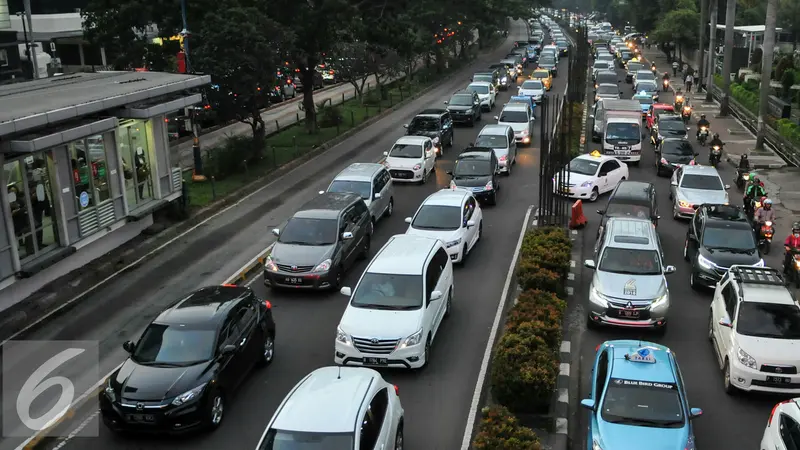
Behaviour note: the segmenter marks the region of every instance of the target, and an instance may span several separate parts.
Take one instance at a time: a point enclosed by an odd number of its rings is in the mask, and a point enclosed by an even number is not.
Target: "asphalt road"
[[[269,189],[245,200],[226,217],[199,229],[200,241],[184,242],[131,277],[98,292],[91,301],[71,314],[71,323],[54,325],[39,334],[67,339],[90,336],[100,340],[103,374],[125,358],[119,346],[126,339],[135,338],[143,327],[176,296],[204,284],[219,282],[272,242],[268,230],[283,223],[297,207],[326,187],[335,173],[352,162],[376,161],[404,132],[400,125],[407,122],[421,109],[440,106],[456,90],[465,87],[473,70],[467,70],[451,79],[425,97],[397,111],[318,158],[300,171],[275,182]],[[406,416],[406,439],[410,448],[451,450],[460,446],[469,406],[482,355],[525,211],[537,200],[539,148],[535,145],[521,150],[512,176],[502,180],[498,206],[486,208],[483,240],[472,253],[466,267],[456,269],[456,293],[452,316],[437,337],[430,366],[420,372],[386,371],[386,379],[398,385]],[[318,367],[332,364],[335,329],[348,299],[337,293],[269,293],[259,277],[252,285],[257,292],[272,301],[278,329],[275,361],[267,370],[254,373],[228,406],[225,423],[213,434],[175,439],[118,437],[100,426],[100,437],[82,437],[81,433],[58,446],[70,449],[154,449],[167,448],[220,449],[235,441],[240,448],[253,448],[274,410],[291,387],[303,376]],[[405,232],[404,217],[412,215],[425,196],[449,185],[448,171],[459,149],[473,142],[483,123],[495,123],[492,119],[513,90],[500,94],[494,113],[483,113],[483,120],[474,128],[456,128],[455,143],[437,163],[436,175],[423,186],[396,186],[394,216],[378,223],[372,249],[378,249],[392,235]],[[525,24],[516,21],[505,45],[476,61],[475,69],[482,69],[503,57],[514,39],[525,38]],[[353,286],[367,263],[361,263],[346,276],[345,284]],[[563,75],[555,80],[553,92],[563,92],[567,77]],[[561,61],[560,74],[566,74],[566,60]],[[534,143],[539,143],[537,127]]]
[[[676,266],[677,272],[668,278],[671,302],[671,308],[668,316],[669,328],[663,338],[643,331],[613,329],[585,330],[585,313],[588,302],[588,287],[592,272],[584,267],[582,275],[585,282],[582,290],[575,292],[581,317],[575,319],[580,329],[580,398],[589,397],[591,372],[596,346],[606,340],[619,339],[640,339],[653,341],[670,347],[676,354],[685,382],[690,406],[702,408],[705,414],[694,422],[697,448],[736,449],[753,449],[758,448],[771,408],[783,398],[759,395],[739,395],[731,397],[725,394],[722,387],[722,376],[707,338],[708,316],[712,291],[696,292],[688,284],[690,265],[682,257],[688,221],[677,221],[672,219],[668,177],[656,177],[653,147],[649,141],[643,145],[643,157],[639,167],[630,166],[630,179],[653,182],[656,186],[661,218],[658,228],[667,263]],[[606,194],[593,205],[584,205],[589,225],[584,231],[583,254],[586,259],[591,255],[599,218],[595,211],[603,208],[607,201]],[[731,181],[736,173],[732,166],[723,163],[719,170],[724,182],[732,185],[729,193],[732,204],[740,205],[742,194]],[[580,434],[572,439],[574,449],[586,449],[587,413],[581,409],[578,413]],[[695,120],[691,121],[690,139],[699,155],[696,160],[705,165],[708,160],[708,147],[700,147],[694,139]],[[782,252],[776,251],[764,258],[768,266],[781,268]],[[624,98],[632,98],[632,86],[624,81],[624,73],[619,71]],[[661,92],[659,100],[664,103],[673,103],[673,94]],[[601,147],[599,143],[592,143],[592,149]],[[709,115],[713,131],[714,118]]]

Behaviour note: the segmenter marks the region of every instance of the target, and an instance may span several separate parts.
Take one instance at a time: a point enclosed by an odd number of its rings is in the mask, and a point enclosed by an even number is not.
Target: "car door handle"
[[[247,338],[243,338],[239,344],[240,346],[244,346],[246,342]]]

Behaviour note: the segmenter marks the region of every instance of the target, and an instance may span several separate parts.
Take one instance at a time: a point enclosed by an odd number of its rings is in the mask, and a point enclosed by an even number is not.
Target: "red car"
[[[672,105],[663,103],[654,103],[650,108],[647,114],[646,119],[646,125],[648,129],[652,129],[657,117],[663,113],[674,114],[674,109]]]

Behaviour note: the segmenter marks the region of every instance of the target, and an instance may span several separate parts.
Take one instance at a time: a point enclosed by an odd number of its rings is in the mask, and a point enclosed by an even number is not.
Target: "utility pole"
[[[724,41],[723,77],[724,79],[723,96],[720,103],[720,116],[724,117],[729,114],[730,95],[731,85],[732,55],[734,43],[734,30],[736,10],[736,4],[737,0],[727,0],[726,11],[726,17]]]
[[[33,79],[38,79],[39,75],[38,62],[36,56],[36,46],[32,21],[31,4],[30,0],[24,0],[24,6],[25,16],[23,19],[23,27],[25,27],[25,23],[27,20],[27,29],[30,30],[31,36],[31,45],[28,47],[28,41],[26,37],[26,46],[29,50],[28,57],[32,64]]]
[[[696,84],[696,92],[700,93],[702,84],[702,77],[704,73],[704,57],[703,52],[705,40],[706,26],[708,19],[708,0],[701,0],[699,32],[698,59],[697,66],[698,68]]]
[[[710,26],[709,39],[708,62],[706,84],[706,95],[705,102],[713,102],[712,90],[714,85],[714,75],[716,67],[716,41],[717,27],[718,5],[718,0],[710,0],[709,9]]]
[[[768,113],[768,99],[770,88],[770,83],[772,72],[772,63],[773,63],[776,32],[778,0],[768,0],[766,13],[765,32],[763,44],[761,76],[759,98],[759,110],[757,128],[756,150],[763,150],[765,138],[765,118]]]
[[[192,176],[192,181],[205,181],[206,177],[203,174],[203,165],[199,134],[199,121],[197,115],[197,107],[192,106],[190,110],[190,120],[193,138],[193,143],[192,147],[193,153],[194,168]],[[182,43],[186,68],[186,73],[192,73],[190,58],[190,38],[191,34],[188,29],[186,7],[186,0],[181,0],[181,11],[183,30],[179,33],[182,37]]]

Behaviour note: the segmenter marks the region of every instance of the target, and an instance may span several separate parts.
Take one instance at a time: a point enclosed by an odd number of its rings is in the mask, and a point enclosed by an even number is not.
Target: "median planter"
[[[548,413],[552,394],[555,387],[559,364],[557,351],[549,348],[545,340],[536,335],[534,325],[527,321],[517,332],[504,334],[499,343],[492,364],[491,382],[493,399],[516,414],[538,414],[543,415]]]
[[[473,450],[541,450],[541,445],[537,436],[530,428],[521,425],[509,410],[501,406],[485,407],[481,412],[482,416],[478,432],[472,446]]]

